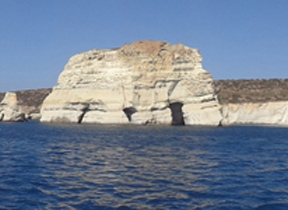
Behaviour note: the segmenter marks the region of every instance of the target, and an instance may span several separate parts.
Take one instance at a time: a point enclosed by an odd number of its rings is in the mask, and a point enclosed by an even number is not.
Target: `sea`
[[[138,209],[166,210],[288,210],[288,128],[255,126],[205,127],[183,126],[97,125],[65,124],[42,124],[36,121],[32,121],[25,123],[0,123],[0,210],[46,210],[134,210]]]

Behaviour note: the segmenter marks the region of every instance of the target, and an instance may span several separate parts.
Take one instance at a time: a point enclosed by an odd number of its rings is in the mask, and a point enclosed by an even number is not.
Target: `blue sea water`
[[[118,210],[151,209],[216,210],[288,210],[288,128],[236,126],[228,127],[155,126],[77,125],[49,125],[36,122],[10,123],[0,124],[0,210],[65,209],[69,210],[76,209],[87,210],[91,209]]]

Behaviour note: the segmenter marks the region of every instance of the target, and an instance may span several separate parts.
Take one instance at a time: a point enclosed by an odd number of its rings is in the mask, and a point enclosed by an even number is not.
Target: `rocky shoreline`
[[[249,80],[248,79],[244,80],[217,80],[213,81],[218,98],[220,104],[227,109],[236,109],[242,107],[246,107],[246,109],[254,107],[259,107],[270,104],[276,104],[278,103],[284,105],[288,104],[288,79],[253,79]],[[52,92],[52,88],[42,88],[44,89],[27,90],[15,91],[18,99],[18,103],[24,111],[26,118],[40,119],[39,116],[35,118],[32,116],[36,114],[40,115],[41,106],[45,98]],[[3,91],[0,95],[0,102],[4,99],[5,94]],[[234,124],[249,124],[249,122],[238,121],[238,123],[234,122]],[[237,114],[235,110],[230,112]],[[264,124],[254,122],[253,124]],[[260,111],[259,115],[262,115]],[[244,115],[247,116],[247,113]]]
[[[42,88],[44,89],[26,90],[16,91],[12,93],[6,92],[8,93],[0,93],[0,114],[2,115],[7,112],[7,105],[6,107],[7,101],[6,103],[7,99],[9,103],[14,105],[9,107],[15,110],[14,115],[14,117],[12,116],[1,120],[0,121],[27,121],[28,119],[32,119],[39,120],[41,116],[40,114],[40,110],[43,102],[46,97],[51,93],[52,89],[50,88]],[[9,96],[5,100],[5,94],[12,95],[10,94],[14,95],[12,100]],[[20,118],[16,116],[18,116],[23,116]],[[6,116],[7,117],[7,113]]]
[[[288,79],[225,80],[213,81],[211,74],[202,68],[202,58],[198,50],[180,44],[174,45],[165,42],[153,41],[139,41],[112,50],[93,50],[81,53],[71,57],[58,79],[58,84],[52,89],[46,89],[19,91],[12,93],[0,93],[0,121],[16,121],[15,117],[24,115],[26,119],[38,119],[42,122],[73,123],[95,123],[120,124],[131,123],[135,124],[210,125],[253,124],[288,125]],[[8,104],[13,104],[13,108],[9,108]]]

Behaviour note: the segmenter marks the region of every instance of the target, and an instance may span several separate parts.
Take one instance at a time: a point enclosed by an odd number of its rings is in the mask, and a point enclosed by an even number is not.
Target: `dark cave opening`
[[[78,124],[81,124],[83,119],[85,115],[89,110],[89,107],[88,106],[86,107],[82,110],[82,114],[78,117]]]
[[[130,123],[132,120],[132,115],[136,112],[138,111],[133,107],[127,107],[129,108],[124,108],[123,111],[128,119]]]
[[[172,121],[172,125],[185,125],[184,119],[183,116],[183,112],[182,110],[183,104],[179,102],[174,102],[176,103],[171,103],[169,106],[169,107],[171,111]]]

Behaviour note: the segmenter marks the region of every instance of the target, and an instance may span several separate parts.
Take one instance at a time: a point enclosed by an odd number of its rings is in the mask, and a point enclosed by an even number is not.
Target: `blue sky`
[[[193,48],[198,48],[203,57],[203,67],[210,72],[216,80],[225,79],[287,78],[288,50],[288,0],[282,0],[48,0],[0,0],[0,92],[19,90],[51,87],[56,85],[58,77],[71,55],[92,49],[113,48],[139,40],[162,40],[175,44],[179,42]]]

